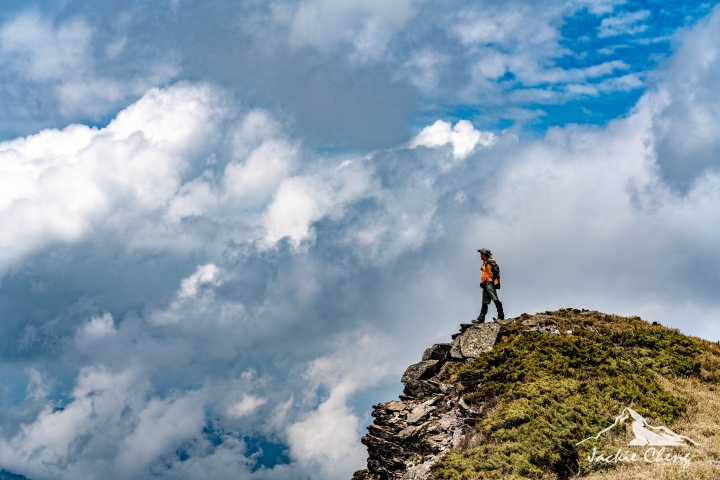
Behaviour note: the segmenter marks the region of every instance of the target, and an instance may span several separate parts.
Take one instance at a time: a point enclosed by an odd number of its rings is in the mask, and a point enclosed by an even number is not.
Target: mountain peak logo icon
[[[596,439],[616,426],[632,419],[632,428],[635,438],[629,442],[628,446],[687,446],[687,442],[695,446],[699,446],[699,444],[690,438],[676,433],[664,426],[652,426],[639,414],[629,407],[625,407],[612,425],[598,433],[597,435],[589,437],[576,444],[577,446],[591,439]]]

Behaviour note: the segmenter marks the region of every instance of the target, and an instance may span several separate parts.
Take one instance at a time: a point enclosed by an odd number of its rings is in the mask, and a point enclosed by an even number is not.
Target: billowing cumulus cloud
[[[457,158],[463,158],[470,154],[477,145],[484,147],[491,146],[496,140],[496,136],[491,132],[480,132],[474,129],[473,125],[469,122],[465,120],[460,120],[453,128],[450,123],[439,120],[432,125],[423,129],[410,143],[411,148],[419,146],[432,147],[436,147],[451,143],[453,148],[453,156]]]
[[[99,127],[78,123],[0,142],[0,299],[4,314],[0,332],[3,373],[0,410],[0,465],[35,480],[152,478],[343,479],[364,465],[365,451],[359,441],[372,404],[399,394],[401,371],[431,343],[448,340],[458,323],[478,315],[478,247],[491,247],[503,271],[502,297],[509,315],[570,306],[645,317],[717,340],[720,178],[717,172],[718,104],[709,80],[719,66],[717,12],[680,36],[681,48],[652,78],[653,83],[628,114],[601,125],[568,124],[533,133],[517,127],[489,130],[467,119],[431,118],[393,146],[359,151],[338,147],[319,148],[288,111],[244,102],[236,91],[208,82],[183,82],[151,89]],[[620,59],[582,67],[561,68],[547,62],[561,52],[557,11],[536,18],[531,7],[482,13],[470,6],[452,15],[443,30],[472,60],[473,80],[494,81],[500,104],[515,105],[499,78],[510,72],[526,84],[573,82],[579,90],[591,78],[596,95],[605,81],[639,82]],[[386,25],[390,7],[303,3],[256,21],[284,25],[298,56],[313,48],[333,56],[331,41],[347,41],[350,70],[389,61],[393,39],[423,16],[424,3],[402,4],[403,16]],[[446,80],[432,69],[452,63],[457,50],[423,50],[389,76],[396,83],[417,75],[418,88],[435,91]],[[625,21],[612,2],[582,3],[593,16],[627,35],[646,17]],[[42,48],[22,72],[63,72],[85,57],[70,50],[48,61]],[[45,25],[60,41],[77,42],[97,33],[79,23]],[[390,32],[364,51],[358,42],[370,24]],[[294,26],[300,17],[309,26],[328,21],[338,24],[323,33]],[[682,190],[669,180],[674,169],[687,177]],[[133,42],[110,49],[119,57]],[[523,29],[523,18],[544,28]],[[16,42],[13,52],[28,55]],[[182,1],[171,11],[181,16]]]
[[[167,208],[176,195],[185,196],[185,192],[179,192],[181,177],[214,134],[213,129],[222,113],[209,87],[178,87],[168,90],[151,90],[137,103],[125,110],[105,128],[98,129],[80,125],[72,125],[62,130],[47,130],[28,137],[0,143],[3,170],[0,203],[0,215],[5,226],[2,233],[2,255],[0,259],[0,269],[5,272],[17,261],[37,249],[52,243],[78,241],[108,219],[122,229],[125,222],[135,215],[144,215]]]
[[[292,334],[292,330],[307,324],[326,294],[328,283],[320,242],[332,241],[349,263],[347,270],[336,272],[337,280],[354,283],[353,275],[420,247],[436,226],[433,220],[438,201],[433,178],[460,164],[480,140],[493,135],[477,131],[467,122],[458,125],[447,140],[420,143],[433,148],[422,152],[400,146],[403,157],[417,157],[418,168],[407,178],[393,150],[347,160],[331,159],[303,167],[297,162],[300,146],[286,138],[267,112],[252,110],[235,117],[221,106],[223,93],[203,85],[180,84],[164,90],[153,89],[101,129],[76,125],[2,143],[7,184],[3,214],[9,227],[4,233],[4,272],[19,268],[27,257],[42,258],[56,249],[97,242],[101,245],[116,244],[122,257],[165,251],[181,256],[209,252],[215,261],[198,265],[176,283],[176,290],[162,306],[119,317],[109,311],[75,310],[45,327],[26,327],[17,341],[24,353],[51,344],[77,378],[58,410],[46,396],[32,396],[33,421],[21,423],[3,448],[10,466],[36,477],[76,478],[110,471],[119,478],[157,473],[159,462],[176,463],[172,471],[181,470],[188,455],[197,463],[206,425],[204,411],[249,434],[278,439],[299,467],[333,478],[363,460],[363,448],[356,442],[362,421],[348,404],[354,392],[380,381],[388,371],[374,349],[387,342],[365,318],[336,323],[324,332],[360,337],[354,361],[343,368],[349,348],[336,353],[329,338]],[[301,362],[273,381],[280,372],[268,370],[256,378],[250,373],[256,362],[280,361],[275,357],[288,349],[267,347],[298,339]],[[256,261],[287,270],[277,257],[285,245],[291,246],[291,269],[278,278],[269,272],[248,280],[245,269]],[[230,432],[218,452],[234,446],[243,455],[243,435]],[[326,387],[330,395],[314,408],[313,402],[292,402]],[[153,391],[158,381],[181,374],[173,389],[161,395]],[[284,421],[264,421],[260,413],[283,412]],[[461,155],[440,147],[448,141]],[[260,296],[244,294],[241,289],[260,290]],[[276,330],[284,325],[288,332],[277,338]],[[312,382],[288,380],[295,374]],[[95,438],[114,425],[101,442]],[[194,414],[178,424],[190,407]],[[241,464],[253,470],[251,457]],[[287,386],[277,390],[275,380]],[[348,225],[350,215],[359,219]]]

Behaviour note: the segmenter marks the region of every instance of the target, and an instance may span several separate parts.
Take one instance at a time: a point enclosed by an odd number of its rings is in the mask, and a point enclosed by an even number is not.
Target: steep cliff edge
[[[610,479],[653,478],[720,478],[720,396],[716,390],[720,383],[720,346],[635,317],[627,318],[583,310],[565,309],[480,325],[463,324],[450,343],[434,345],[426,350],[420,362],[409,367],[401,379],[405,386],[401,399],[373,406],[375,420],[362,440],[368,449],[368,468],[353,475],[354,480],[488,479],[503,478],[566,479],[587,476]]]

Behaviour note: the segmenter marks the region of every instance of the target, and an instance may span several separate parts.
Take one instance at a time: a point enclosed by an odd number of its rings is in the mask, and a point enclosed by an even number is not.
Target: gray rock
[[[438,408],[433,406],[429,406],[419,410],[411,412],[407,417],[406,422],[409,424],[414,424],[418,422],[437,409]]]
[[[401,382],[406,383],[429,378],[435,374],[437,370],[438,360],[426,360],[412,365],[407,368],[401,379]]]
[[[491,351],[497,339],[497,336],[501,327],[498,323],[486,323],[482,324],[463,324],[462,332],[456,337],[451,345],[449,356],[451,361],[464,361],[475,358],[481,353]]]
[[[462,324],[460,333],[453,336],[453,343],[436,344],[425,351],[422,361],[408,368],[402,378],[405,388],[400,400],[374,405],[372,415],[375,419],[361,442],[368,448],[368,477],[377,480],[433,480],[431,466],[450,450],[463,445],[482,407],[464,403],[453,385],[443,383],[435,376],[446,361],[469,361],[483,351],[489,351],[496,341],[500,326],[492,323],[478,325]]]
[[[463,357],[460,345],[462,335],[458,335],[454,340],[451,347],[450,354],[450,359],[458,361],[459,360],[463,360]]]
[[[479,324],[467,329],[465,333],[458,338],[460,351],[463,357],[470,358],[476,357],[480,354],[486,352],[491,351],[496,341],[501,325],[494,323],[486,323],[484,324]]]
[[[453,449],[455,449],[459,447],[462,442],[463,439],[463,435],[464,431],[460,428],[456,428],[458,429],[453,430],[453,435],[451,441],[451,445]]]
[[[384,404],[382,405],[389,410],[394,411],[401,411],[405,409],[405,404],[401,402],[395,401],[391,401]]]
[[[441,457],[439,456],[432,456],[426,461],[418,465],[412,466],[407,469],[405,473],[402,477],[402,480],[432,480],[434,478],[430,469]]]
[[[539,325],[529,328],[529,331],[533,331],[541,333],[560,334],[560,332],[556,325],[547,325],[545,326]]]
[[[540,314],[536,314],[531,317],[526,319],[521,322],[522,325],[527,326],[543,325],[550,324],[556,320],[551,316]]]
[[[433,406],[441,397],[435,397],[420,404],[414,407],[407,417],[405,421],[409,424],[413,424],[418,422],[422,419],[428,415],[433,411],[437,409],[437,407]]]
[[[397,434],[397,437],[402,440],[405,440],[411,437],[416,433],[422,428],[422,425],[418,426],[409,426],[405,428]]]
[[[433,360],[437,360],[441,361],[447,359],[452,346],[452,344],[448,343],[443,343],[439,344],[436,344],[426,349],[422,357],[422,361]]]
[[[439,423],[439,428],[445,431],[451,431],[458,427],[462,427],[463,425],[456,411],[451,411],[446,413],[440,418]]]
[[[471,416],[476,415],[480,412],[476,409],[470,406],[466,403],[462,397],[461,397],[458,402],[458,406],[467,414]]]

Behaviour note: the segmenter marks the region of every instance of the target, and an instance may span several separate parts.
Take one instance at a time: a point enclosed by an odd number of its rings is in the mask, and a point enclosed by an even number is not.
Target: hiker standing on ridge
[[[473,323],[484,323],[491,299],[495,304],[499,321],[504,319],[503,307],[498,297],[496,290],[500,289],[500,270],[490,250],[486,248],[481,248],[478,251],[483,262],[481,269],[481,281],[480,286],[483,290],[481,311],[478,317]]]

